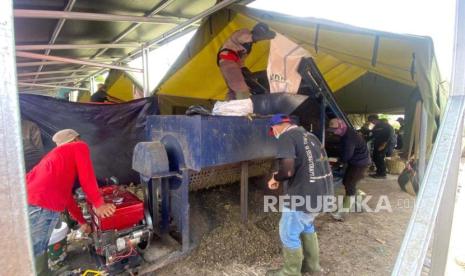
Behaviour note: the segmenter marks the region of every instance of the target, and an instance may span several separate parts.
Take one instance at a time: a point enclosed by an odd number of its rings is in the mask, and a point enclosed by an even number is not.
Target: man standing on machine
[[[269,27],[263,23],[257,23],[251,31],[248,29],[241,29],[234,32],[226,41],[220,49],[217,55],[217,62],[228,88],[227,100],[246,99],[250,97],[250,90],[244,79],[243,72],[250,74],[250,72],[244,65],[244,61],[252,49],[252,44],[259,41],[273,39],[277,33],[269,30]]]

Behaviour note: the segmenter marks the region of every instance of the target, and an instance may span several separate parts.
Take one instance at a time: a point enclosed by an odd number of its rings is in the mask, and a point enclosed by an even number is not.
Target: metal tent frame
[[[75,0],[69,0],[63,10],[28,9],[18,8],[13,10],[14,20],[33,19],[58,19],[47,45],[30,42],[16,45],[16,57],[24,59],[36,59],[37,61],[18,62],[17,67],[19,72],[18,77],[26,91],[35,88],[34,83],[49,80],[53,80],[54,76],[48,78],[42,76],[60,74],[65,71],[71,73],[65,76],[55,76],[56,80],[62,80],[53,84],[57,88],[83,87],[82,82],[88,82],[88,88],[92,89],[93,78],[109,69],[137,72],[143,74],[143,84],[144,96],[150,96],[148,71],[149,63],[148,55],[151,49],[170,41],[179,36],[198,27],[200,20],[221,9],[239,1],[235,0],[224,0],[217,3],[188,18],[181,15],[161,15],[169,6],[175,4],[175,0],[168,0],[160,1],[157,5],[142,16],[76,11],[75,10],[79,1]],[[60,38],[63,33],[65,23],[71,20],[89,22],[101,21],[106,22],[132,22],[123,32],[115,33],[115,38],[109,42],[80,44],[70,43],[61,43]],[[170,27],[156,37],[141,41],[125,41],[127,37],[145,24],[161,25]],[[72,56],[52,55],[50,52],[60,50],[93,50],[98,50],[87,59]],[[111,62],[102,62],[98,60],[111,49],[122,49],[124,54],[117,56],[111,55]],[[142,68],[133,68],[122,65],[129,61],[143,55]],[[81,65],[77,68],[73,67],[59,70],[55,66],[68,66],[74,64]],[[38,66],[36,71],[25,71],[23,67],[32,67]],[[86,71],[90,72],[85,76],[75,75]],[[97,71],[89,71],[90,67],[101,68]],[[45,50],[43,54],[34,52],[33,51]],[[207,3],[211,1],[202,1]]]

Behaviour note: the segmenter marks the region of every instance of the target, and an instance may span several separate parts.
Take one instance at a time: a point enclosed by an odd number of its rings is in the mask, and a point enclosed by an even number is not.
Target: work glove
[[[194,115],[211,115],[211,112],[207,109],[204,107],[200,105],[193,105],[189,107],[185,113],[185,114],[189,116]]]

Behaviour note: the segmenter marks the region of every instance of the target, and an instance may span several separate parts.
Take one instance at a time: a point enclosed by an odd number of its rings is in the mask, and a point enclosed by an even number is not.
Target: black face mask
[[[249,54],[251,52],[252,48],[252,42],[247,42],[249,43],[243,43],[242,46],[246,49],[246,53]]]

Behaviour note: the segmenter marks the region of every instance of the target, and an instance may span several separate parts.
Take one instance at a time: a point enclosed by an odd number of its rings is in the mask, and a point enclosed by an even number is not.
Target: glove
[[[276,35],[276,33],[270,30],[268,26],[266,24],[262,23],[259,23],[255,25],[252,31],[252,38],[253,42],[255,42],[263,40],[268,40],[273,39]]]
[[[187,110],[185,114],[188,115],[211,115],[211,112],[202,106],[198,105],[191,105]]]

